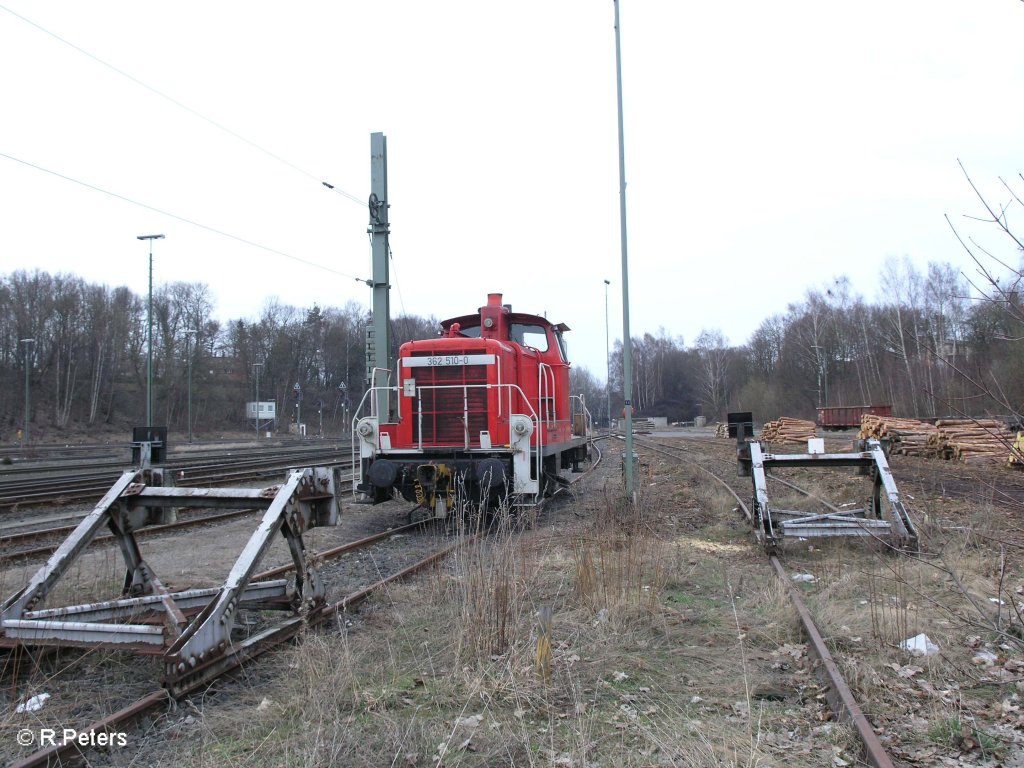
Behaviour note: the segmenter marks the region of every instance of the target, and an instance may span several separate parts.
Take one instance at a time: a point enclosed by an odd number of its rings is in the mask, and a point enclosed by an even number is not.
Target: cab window
[[[510,337],[512,341],[523,346],[534,348],[540,352],[546,352],[548,349],[548,341],[546,329],[540,325],[513,323],[510,330]]]
[[[555,332],[554,334],[561,356],[563,362],[567,362],[569,359],[566,342],[561,333]]]

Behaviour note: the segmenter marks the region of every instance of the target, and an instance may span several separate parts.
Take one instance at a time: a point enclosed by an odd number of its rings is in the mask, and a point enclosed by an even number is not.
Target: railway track
[[[894,763],[882,744],[836,664],[819,628],[799,593],[795,588],[777,554],[768,554],[768,563],[784,586],[802,627],[814,657],[820,664],[828,685],[828,701],[837,718],[852,725],[861,741],[866,762],[875,768],[894,768]],[[653,441],[636,440],[636,445],[691,464],[703,472],[731,495],[752,529],[755,524],[755,519],[748,504],[726,480],[715,472],[693,461],[692,457]],[[840,509],[809,491],[781,478],[771,478],[837,512]]]
[[[9,562],[49,556],[59,547],[60,542],[25,548],[25,544],[47,539],[56,539],[66,536],[75,529],[76,525],[66,525],[22,532],[0,535],[0,562]],[[208,514],[195,514],[173,523],[147,527],[135,532],[136,537],[147,537],[168,532],[217,523],[254,514],[256,509],[246,509]],[[96,537],[88,546],[116,544],[117,539],[109,534]],[[85,516],[76,516],[79,521]]]
[[[295,448],[255,448],[251,450],[211,453],[201,456],[170,457],[161,467],[191,484],[204,483],[224,485],[258,480],[295,466],[314,464],[351,466],[351,449],[349,445],[330,444],[311,446],[305,444]],[[126,465],[125,461],[96,459],[84,465],[77,462],[52,462],[0,472],[0,515],[8,516],[12,509],[51,503],[64,504],[98,499],[112,485]]]
[[[24,520],[0,524],[0,562],[10,562],[48,556],[55,551],[61,539],[72,532],[87,513],[82,511],[40,521],[31,517]],[[254,508],[211,513],[186,507],[179,511],[176,522],[142,528],[134,533],[138,537],[146,537],[230,520],[254,514]],[[116,543],[116,538],[109,535],[101,535],[92,540],[88,546]],[[350,472],[340,476],[343,483],[350,483],[353,477]],[[342,470],[351,469],[351,463],[347,461],[336,464]],[[52,542],[35,546],[25,546],[42,541]],[[59,522],[61,525],[49,526],[49,522]]]
[[[757,735],[751,734],[752,739],[759,738],[761,733],[768,732],[769,737],[778,733],[769,722],[763,732],[760,716],[785,722],[796,718],[797,723],[801,716],[811,718],[812,723],[808,730],[819,741],[831,739],[828,730],[820,730],[813,725],[815,721],[826,724],[831,718],[827,716],[819,718],[815,715],[815,699],[827,700],[832,710],[839,713],[835,718],[850,724],[851,729],[856,731],[858,740],[868,739],[872,733],[883,748],[881,752],[875,752],[870,745],[864,747],[864,755],[860,761],[852,757],[857,747],[851,743],[844,753],[835,753],[835,762],[828,755],[828,749],[824,750],[825,754],[817,754],[821,759],[808,762],[805,756],[809,753],[806,750],[795,753],[804,757],[796,757],[790,762],[793,766],[823,765],[823,764],[845,765],[868,764],[884,767],[886,765],[922,765],[923,766],[940,765],[925,759],[917,759],[914,755],[899,751],[906,749],[906,740],[915,735],[920,737],[923,732],[927,732],[929,728],[916,714],[917,719],[911,720],[909,716],[902,719],[892,711],[894,704],[887,689],[879,689],[877,681],[872,683],[873,677],[877,678],[880,666],[884,671],[892,666],[898,672],[887,671],[899,680],[906,680],[906,685],[914,686],[911,678],[903,678],[902,675],[926,677],[919,668],[928,668],[927,680],[921,679],[922,687],[916,689],[910,701],[915,702],[923,699],[920,704],[915,703],[906,707],[907,710],[919,711],[933,708],[941,712],[944,705],[950,708],[946,712],[970,712],[976,705],[971,703],[972,687],[988,685],[982,677],[976,680],[963,682],[962,685],[954,688],[960,704],[945,704],[938,699],[942,692],[929,694],[934,683],[944,680],[944,677],[949,671],[942,668],[932,670],[929,662],[906,661],[907,654],[896,651],[893,646],[881,649],[883,661],[891,661],[893,663],[872,667],[864,658],[851,655],[860,648],[850,648],[858,643],[861,637],[849,638],[851,634],[866,635],[863,627],[852,632],[846,627],[822,627],[821,630],[814,627],[814,617],[824,607],[828,611],[832,606],[814,603],[818,592],[834,594],[839,587],[831,583],[826,586],[824,580],[820,589],[791,580],[795,568],[816,572],[820,577],[822,573],[834,575],[839,585],[842,585],[845,577],[837,572],[842,568],[855,570],[871,570],[873,567],[899,572],[905,559],[891,554],[875,554],[876,565],[870,565],[867,560],[859,561],[857,549],[830,550],[827,546],[823,554],[820,547],[815,546],[815,552],[811,556],[799,552],[786,551],[784,559],[775,558],[768,561],[769,568],[765,569],[753,547],[736,545],[742,537],[738,537],[732,532],[727,541],[724,541],[722,532],[709,528],[707,537],[702,536],[699,545],[714,549],[717,545],[725,547],[722,551],[733,553],[719,561],[721,565],[713,564],[712,567],[721,567],[724,581],[728,585],[728,595],[742,593],[745,600],[738,602],[737,600],[732,600],[733,610],[737,610],[735,631],[741,639],[748,631],[752,634],[757,633],[757,639],[733,641],[733,646],[726,648],[721,646],[724,636],[721,632],[713,632],[714,624],[703,625],[701,617],[710,614],[710,611],[686,609],[686,610],[668,610],[667,615],[670,621],[675,622],[677,617],[682,617],[678,637],[686,643],[670,651],[661,651],[660,653],[669,653],[673,655],[653,655],[646,667],[643,662],[638,662],[631,667],[618,666],[629,662],[616,660],[611,662],[614,666],[606,666],[602,677],[606,682],[602,683],[599,679],[595,692],[587,688],[587,684],[581,680],[580,688],[574,688],[577,706],[595,707],[602,694],[599,691],[609,690],[614,694],[617,687],[621,696],[622,707],[633,707],[641,711],[641,706],[633,702],[642,701],[651,695],[643,692],[650,690],[647,686],[652,685],[644,674],[644,679],[636,681],[640,688],[631,685],[629,680],[626,683],[615,683],[618,678],[611,678],[612,670],[625,669],[636,679],[643,675],[642,669],[650,670],[652,665],[670,663],[678,654],[694,658],[692,671],[682,670],[683,677],[674,678],[670,693],[675,701],[671,708],[680,710],[695,710],[689,717],[699,718],[699,721],[707,725],[699,728],[705,730],[714,723],[716,717],[731,720],[749,717],[756,722]],[[791,596],[796,598],[793,607],[789,609],[801,617],[802,630],[810,656],[814,658],[814,667],[830,675],[834,673],[838,678],[828,679],[820,686],[807,686],[799,683],[799,693],[795,682],[790,683],[792,672],[785,671],[788,664],[793,664],[791,658],[785,654],[791,651],[795,654],[791,630],[783,631],[778,627],[755,626],[759,618],[753,615],[743,615],[742,611],[754,601],[755,607],[759,598],[770,602],[773,598],[769,597],[767,591],[761,593],[762,586],[752,582],[751,575],[755,568],[764,571],[764,580],[785,585],[779,592],[788,599]],[[722,441],[710,442],[708,445],[717,446],[719,450],[711,450],[717,456],[707,461],[697,454],[704,453],[704,446],[700,446],[702,450],[676,450],[657,446],[665,452],[657,454],[665,457],[666,464],[675,464],[679,458],[703,466],[692,471],[701,477],[700,485],[721,487],[723,496],[728,492],[731,505],[738,509],[746,508],[745,496],[749,496],[749,487],[736,488],[740,483],[736,480],[728,481],[727,476],[735,471],[735,462],[723,457],[732,451],[732,447]],[[719,698],[708,692],[707,685],[722,685],[725,689],[730,687],[730,676],[742,674],[745,677],[747,672],[746,664],[761,665],[760,659],[769,658],[769,662],[775,651],[773,649],[774,642],[787,644],[783,647],[783,656],[778,671],[759,668],[756,671],[752,669],[754,683],[766,677],[776,681],[787,681],[781,683],[783,687],[792,685],[791,692],[778,693],[772,690],[765,692],[747,688],[747,702],[753,701],[755,704],[762,694],[771,698],[778,696],[779,701],[786,700],[776,708],[754,710],[752,705],[748,714],[746,710],[737,710],[732,703],[736,700],[732,698]],[[127,694],[117,708],[120,711],[110,714],[106,711],[97,711],[91,719],[83,719],[77,722],[91,722],[93,728],[102,729],[103,727],[111,731],[123,731],[132,718],[145,718],[151,720],[157,712],[161,722],[167,722],[168,730],[179,727],[172,724],[181,722],[184,715],[168,715],[168,693],[165,690],[155,692],[138,685],[133,688],[132,702],[129,702]],[[376,605],[374,612],[369,619],[356,619],[356,634],[340,643],[331,643],[332,653],[340,653],[339,648],[349,648],[348,644],[360,642],[359,638],[368,643],[381,643],[390,648],[392,644],[398,645],[416,639],[425,641],[428,637],[433,638],[434,635],[413,634],[413,639],[403,635],[382,635],[379,637],[374,633],[388,631],[388,625],[381,617],[388,613],[389,601]],[[700,548],[694,549],[689,544],[683,543],[681,567],[684,575],[677,577],[677,581],[671,586],[671,593],[680,595],[679,600],[684,601],[674,605],[701,605],[701,601],[710,601],[713,596],[699,588],[711,583],[709,577],[686,578],[687,557],[691,558],[689,568],[698,568],[697,563],[701,562],[704,568],[706,565],[698,553],[702,551]],[[754,752],[755,746],[752,746],[749,755],[720,755],[722,762],[705,761],[688,762],[680,757],[683,753],[663,742],[662,762],[665,764],[754,764],[765,759],[766,754],[773,755],[769,760],[774,765],[774,759],[785,760],[784,756],[787,747],[783,743],[776,750]],[[268,665],[260,664],[249,668],[251,671],[246,672],[245,684],[240,688],[224,688],[220,681],[211,689],[206,687],[201,690],[235,691],[255,697],[258,702],[261,695],[277,697],[280,693],[257,669],[266,669]],[[563,665],[556,668],[556,675],[566,673],[566,666],[572,664],[572,658],[578,666],[587,662],[587,651],[577,648],[573,645],[563,646],[561,651],[556,648],[556,663]],[[850,691],[850,686],[846,686],[845,691],[839,671],[852,669],[859,670],[856,678],[850,678],[856,682],[856,690],[862,693],[866,685],[875,692],[872,695],[880,698],[857,700],[850,694],[849,697],[842,695]],[[569,550],[570,565],[566,566],[565,550],[564,549],[558,566],[565,571],[571,579],[572,545],[562,533],[541,534],[547,541],[559,542]],[[827,490],[817,491],[818,498],[805,497],[807,505],[837,502],[844,497],[837,498],[831,491],[836,486],[830,482],[821,484]],[[403,603],[400,598],[398,605],[394,610],[403,610],[409,599],[416,599],[416,595],[425,596],[433,592],[419,583],[411,590],[413,597],[409,597],[409,590],[402,590],[399,594],[405,596]],[[384,714],[389,720],[400,717],[402,704],[398,700],[388,700]],[[578,508],[568,514],[570,521],[574,513],[578,517],[585,530],[597,522]],[[491,665],[487,665],[485,660],[485,676],[493,673],[493,666],[513,665],[511,654],[507,660],[504,656],[495,661],[493,656]],[[854,601],[876,603],[876,595],[872,592],[857,594]],[[940,752],[943,755],[953,756],[964,754],[958,745],[948,746],[945,752]],[[589,510],[592,515],[595,504],[600,505],[600,501],[579,500],[583,510]],[[639,445],[638,448],[644,454],[646,463],[654,467],[657,464],[653,458],[647,459],[649,445]],[[367,557],[367,565],[370,565],[375,573],[381,564],[382,558]],[[705,501],[709,509],[720,509],[718,500],[706,498],[703,495],[697,497]],[[209,712],[209,723],[203,725],[204,733],[212,733],[207,728],[216,728],[213,711]],[[358,724],[351,726],[356,739],[367,738],[367,732],[358,729]],[[37,761],[24,763],[28,765],[46,765],[45,760],[52,759],[52,752],[50,757],[34,756]],[[447,571],[426,581],[433,584],[451,577]],[[421,755],[418,762],[410,758],[409,763],[419,765],[429,764],[430,755]],[[674,532],[673,529],[662,526],[657,535],[667,538]],[[354,595],[358,591],[356,588],[343,588],[334,594]],[[657,623],[654,628],[660,633],[672,630],[673,624],[667,626]],[[546,720],[529,724],[529,732],[532,733],[537,726],[546,727]],[[556,706],[551,716],[556,725],[564,714],[559,714]],[[793,724],[780,726],[784,732],[794,731],[800,726]],[[579,630],[567,627],[561,637],[566,638]],[[279,639],[284,642],[283,634],[280,639],[267,635],[268,648]],[[602,713],[595,719],[603,723],[608,716],[615,720],[617,716],[610,716]],[[872,610],[891,610],[888,596],[881,608]],[[559,701],[565,694],[553,691],[554,699],[544,701]],[[210,704],[207,696],[202,701],[196,700],[205,709]],[[515,667],[515,679],[523,676],[523,669]],[[428,715],[428,711],[433,711],[433,703],[425,703],[426,708],[423,714]],[[595,627],[603,620],[598,616],[591,615]],[[640,656],[643,652],[637,650],[633,653],[632,650],[626,653],[631,657]],[[656,486],[661,489],[665,480],[658,475]],[[539,740],[543,744],[547,737],[532,736],[531,742]],[[729,521],[723,520],[723,526],[732,521],[727,512],[728,506],[721,513],[730,518]],[[653,721],[657,716],[652,715],[652,723],[645,726],[648,730],[656,728]],[[377,710],[368,710],[368,716],[372,721]],[[417,693],[409,693],[410,698],[419,701],[420,697]],[[526,726],[520,713],[512,717],[514,722],[518,718]],[[712,668],[706,673],[699,669],[701,666],[710,666]],[[662,734],[661,738],[679,738],[674,730],[672,737]],[[704,513],[703,520],[712,520],[713,515]],[[685,532],[680,540],[686,542],[691,540]],[[435,657],[426,651],[432,665],[436,661]],[[388,567],[386,575],[401,569]],[[692,701],[699,701],[700,698],[706,698],[708,702],[693,704]],[[861,737],[860,731],[863,728],[871,733]],[[254,625],[254,632],[263,631],[262,626]],[[719,480],[711,481],[708,473],[716,475]],[[715,655],[712,654],[712,644],[719,646]],[[539,596],[534,599],[542,603],[547,598]],[[617,723],[616,728],[627,727],[627,723]],[[798,476],[793,484],[798,486],[802,480]],[[796,605],[803,604],[803,613],[800,613]],[[486,706],[500,707],[500,701]],[[644,636],[638,638],[645,643],[650,640]],[[585,620],[583,626],[590,627],[591,621]],[[783,494],[783,486],[779,484],[779,495]],[[765,643],[765,635],[771,633],[769,641]],[[593,538],[584,532],[585,541]],[[749,653],[751,657],[743,659],[744,653]],[[970,663],[957,663],[970,668]],[[736,696],[735,692],[725,694],[725,696]],[[661,706],[665,706],[663,699],[657,702]],[[651,757],[652,763],[658,760],[657,756]],[[260,739],[248,749],[254,749]],[[169,765],[169,762],[159,762],[160,765]],[[598,653],[602,658],[613,658]],[[47,717],[58,717],[55,712]],[[362,710],[353,710],[357,716]],[[280,572],[272,573],[269,576],[279,575]],[[785,492],[797,492],[787,488]],[[300,653],[300,645],[294,653]],[[653,652],[658,650],[652,646],[650,650]],[[198,718],[200,712],[193,709]],[[686,680],[687,675],[695,680]],[[280,752],[272,752],[272,755],[279,755]],[[710,493],[710,491],[700,491],[703,494]],[[621,541],[628,542],[628,536]],[[777,639],[777,632],[783,639]],[[229,738],[226,731],[223,738]],[[689,481],[684,477],[684,485]],[[830,561],[838,558],[838,563]],[[515,685],[525,684],[525,680]],[[392,706],[400,709],[392,711]],[[365,586],[370,587],[369,579]],[[188,703],[181,706],[191,707]],[[556,617],[556,629],[559,619]],[[420,669],[417,665],[411,669]],[[425,684],[431,688],[431,682]],[[906,706],[901,703],[894,706]],[[538,696],[536,693],[526,695]],[[342,625],[348,622],[341,620]],[[400,516],[396,512],[395,519]],[[609,550],[612,554],[617,550]],[[889,651],[887,659],[885,651]],[[544,706],[552,706],[551,702]],[[726,606],[729,600],[726,596]],[[749,629],[746,625],[752,623]],[[294,661],[294,656],[288,657]],[[583,662],[578,657],[583,656]],[[125,759],[131,759],[125,754]],[[193,763],[183,763],[185,766]],[[791,745],[795,750],[796,744]],[[523,696],[523,692],[516,693]],[[234,731],[230,738],[234,738]],[[292,747],[285,747],[286,751]],[[611,475],[614,478],[617,472]],[[144,712],[151,713],[147,716]],[[273,727],[273,722],[268,727]],[[741,672],[740,664],[743,664]],[[823,653],[817,652],[822,649]],[[902,632],[902,627],[898,631]]]
[[[254,643],[250,643],[242,650],[228,654],[207,665],[198,667],[189,679],[169,690],[165,688],[154,689],[99,720],[75,728],[78,733],[100,734],[123,733],[142,717],[166,707],[171,699],[183,697],[206,688],[219,677],[232,672],[279,646],[294,640],[299,633],[334,620],[338,616],[354,609],[379,589],[429,568],[459,548],[473,540],[472,535],[449,542],[402,568],[367,585],[349,592],[339,599],[324,605],[313,614],[295,617],[262,630]],[[11,765],[26,768],[32,766],[71,765],[87,759],[86,745],[71,741],[39,750],[21,758]],[[423,526],[419,524],[408,524],[320,552],[315,557],[327,561],[362,550],[386,540],[407,534]],[[294,566],[287,565],[257,573],[255,580],[276,578],[292,571]]]
[[[382,575],[313,610],[264,627],[258,626],[240,649],[200,664],[168,686],[148,692],[114,712],[76,730],[80,733],[101,734],[122,733],[141,718],[167,708],[169,701],[208,689],[217,679],[238,669],[243,665],[272,650],[292,641],[301,633],[326,624],[351,611],[377,591],[437,564],[456,551],[487,535],[487,529],[474,532],[457,532],[454,539],[447,538],[424,556],[386,575]],[[343,557],[425,529],[424,522],[406,524],[317,552],[309,558],[319,563],[325,581],[332,581],[333,562]],[[12,765],[25,767],[32,766],[71,765],[87,759],[87,749],[74,741],[47,747],[20,758]],[[294,572],[294,564],[288,564],[254,574],[251,581],[260,582],[281,578]],[[566,487],[556,489],[552,497],[558,496]],[[598,449],[595,465],[601,461]],[[18,673],[8,664],[8,672]]]

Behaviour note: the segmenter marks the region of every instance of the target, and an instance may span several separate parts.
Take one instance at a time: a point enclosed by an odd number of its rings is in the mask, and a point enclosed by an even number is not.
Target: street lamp
[[[260,424],[260,409],[259,386],[260,373],[264,364],[260,363],[256,363],[251,366],[255,369],[256,387],[255,423],[256,438],[257,442],[259,440]]]
[[[29,374],[30,370],[29,361],[30,345],[35,343],[35,339],[31,338],[20,339],[20,343],[25,344],[25,390],[24,413],[24,427],[22,447],[23,449],[28,446],[29,442],[30,394],[29,396],[30,379]]]
[[[625,168],[623,103],[622,90],[619,9],[618,0],[614,0],[615,42],[618,130],[620,198],[620,237],[622,289],[623,339],[623,377],[625,452],[626,462],[624,469],[625,490],[632,503],[636,504],[633,464],[634,454],[632,424],[632,346],[630,329],[628,253],[627,242],[626,191]]]
[[[147,384],[146,407],[146,426],[152,426],[152,377],[153,371],[152,348],[153,313],[153,281],[152,258],[152,242],[156,239],[164,239],[164,234],[152,234],[148,235],[137,236],[137,240],[149,240],[149,277],[148,281],[149,287],[148,302],[147,359]]]
[[[604,279],[605,289],[606,319],[606,393],[607,415],[607,428],[610,433],[611,425],[610,385],[610,348],[609,325],[608,300],[608,289],[610,285],[610,280]]]
[[[186,349],[188,369],[188,441],[190,445],[193,439],[192,428],[193,430],[192,411],[192,367],[191,340],[198,332],[194,329],[188,329],[184,331],[186,338]]]

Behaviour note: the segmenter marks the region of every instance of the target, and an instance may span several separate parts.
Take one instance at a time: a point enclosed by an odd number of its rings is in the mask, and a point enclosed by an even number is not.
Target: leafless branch
[[[1010,187],[1008,183],[1000,177],[999,180],[1006,188],[1011,195],[1019,204],[1024,205],[1024,203],[1014,190]],[[1024,174],[1021,174],[1022,180],[1024,180]]]
[[[984,207],[991,217],[991,223],[997,224],[1003,231],[1009,237],[1016,243],[1018,247],[1024,250],[1024,244],[1013,233],[1008,226],[1005,215],[1006,211],[1005,207],[1001,208],[1000,214],[996,214],[987,200],[979,191],[968,173],[964,167],[962,162],[958,158],[958,162],[969,184]]]

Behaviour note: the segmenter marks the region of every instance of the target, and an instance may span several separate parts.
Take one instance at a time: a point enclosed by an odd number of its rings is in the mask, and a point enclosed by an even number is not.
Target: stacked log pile
[[[715,438],[728,438],[728,423],[718,423],[716,427]]]
[[[1003,463],[1008,459],[1015,436],[1001,421],[989,419],[943,419],[936,422],[937,431],[929,443],[934,455],[946,459],[950,459],[968,463]]]
[[[809,439],[816,437],[816,422],[783,416],[778,419],[765,423],[762,432],[762,440],[771,443],[804,443]]]
[[[966,463],[1007,462],[1015,436],[1001,421],[990,419],[942,419],[933,424],[911,419],[901,419],[864,414],[858,438],[888,438],[890,443],[890,453],[942,458]]]
[[[857,437],[861,439],[888,439],[890,444],[890,453],[897,454],[923,456],[935,456],[934,452],[929,443],[931,437],[937,433],[937,428],[932,424],[918,420],[879,416],[872,414],[863,414],[861,421],[861,427]]]

